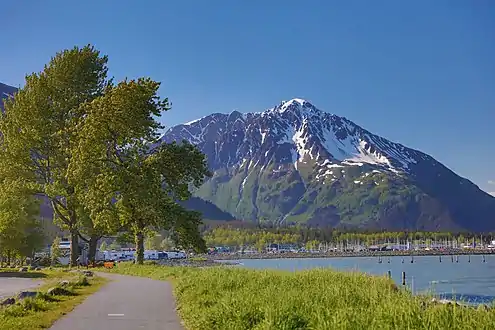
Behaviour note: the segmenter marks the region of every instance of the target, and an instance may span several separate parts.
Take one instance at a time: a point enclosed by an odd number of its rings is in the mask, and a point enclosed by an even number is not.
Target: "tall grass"
[[[347,273],[324,269],[291,272],[270,270],[253,270],[223,267],[216,267],[200,269],[172,267],[120,265],[113,271],[126,274],[151,277],[157,279],[170,279],[174,281],[179,311],[188,329],[243,329],[391,329],[495,329],[495,311],[455,306],[439,305],[430,303],[423,297],[413,297],[407,292],[397,289],[389,279],[355,272]]]

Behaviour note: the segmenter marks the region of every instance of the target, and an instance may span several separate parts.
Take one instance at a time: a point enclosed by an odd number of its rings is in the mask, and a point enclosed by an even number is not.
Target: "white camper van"
[[[164,251],[164,252],[168,259],[182,259],[186,258],[186,255],[184,251]]]

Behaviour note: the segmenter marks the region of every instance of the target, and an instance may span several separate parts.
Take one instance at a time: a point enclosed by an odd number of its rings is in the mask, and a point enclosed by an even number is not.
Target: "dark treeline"
[[[302,245],[317,245],[321,243],[344,244],[362,244],[369,245],[373,244],[396,243],[403,244],[407,242],[414,242],[428,244],[443,243],[458,246],[465,244],[485,244],[490,243],[495,233],[446,232],[402,231],[375,231],[352,228],[311,228],[303,225],[295,226],[279,226],[260,224],[249,224],[236,222],[222,225],[206,225],[202,228],[205,239],[209,246],[219,245],[234,246],[251,246],[259,248],[271,243],[288,243]]]

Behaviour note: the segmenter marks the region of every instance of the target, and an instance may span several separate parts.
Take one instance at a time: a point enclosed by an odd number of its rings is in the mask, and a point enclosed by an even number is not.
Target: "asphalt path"
[[[180,319],[177,314],[176,309],[175,299],[172,293],[172,288],[169,282],[153,280],[146,278],[100,273],[99,276],[108,278],[112,281],[105,285],[97,292],[90,296],[81,304],[76,307],[73,311],[57,321],[50,329],[55,330],[132,330],[144,329],[149,330],[183,330]]]
[[[38,279],[27,278],[5,277],[0,277],[0,300],[16,295],[19,291],[25,291],[34,290],[44,282]]]

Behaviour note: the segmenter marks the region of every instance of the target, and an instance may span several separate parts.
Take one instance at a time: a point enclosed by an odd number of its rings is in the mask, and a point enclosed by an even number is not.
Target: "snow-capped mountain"
[[[292,163],[297,170],[298,164],[308,159],[313,160],[324,168],[334,168],[343,165],[361,166],[366,163],[385,170],[397,173],[409,171],[409,166],[423,160],[431,160],[431,157],[375,135],[346,119],[317,109],[310,102],[300,99],[293,99],[263,112],[243,114],[235,111],[229,114],[215,114],[172,128],[163,135],[161,139],[167,142],[184,139],[206,150],[213,168],[224,166],[239,165],[255,157],[267,162],[275,155],[277,161]]]
[[[242,114],[236,111],[226,114],[215,113],[197,120],[170,128],[160,139],[164,143],[185,140],[197,145],[208,157],[209,164],[215,175],[195,194],[214,203],[222,209],[244,219],[258,220],[262,218],[275,221],[306,222],[317,224],[367,224],[372,226],[405,227],[431,229],[440,227],[463,228],[468,224],[472,230],[485,229],[486,219],[492,219],[495,212],[495,199],[483,192],[469,181],[458,176],[430,156],[373,134],[349,120],[320,110],[306,100],[291,99],[263,112]],[[474,209],[466,210],[458,205],[476,198]],[[467,219],[473,216],[480,218],[478,225]]]

